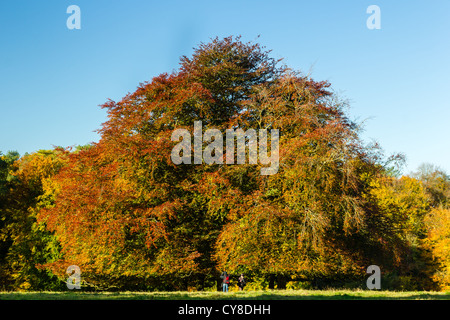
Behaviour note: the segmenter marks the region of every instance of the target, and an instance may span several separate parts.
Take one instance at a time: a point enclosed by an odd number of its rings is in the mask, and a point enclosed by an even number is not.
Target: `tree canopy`
[[[278,279],[279,288],[288,280],[298,279],[316,284],[363,278],[368,265],[377,264],[383,271],[396,276],[392,283],[398,287],[412,285],[410,279],[420,279],[417,286],[431,289],[449,280],[433,277],[435,270],[428,265],[439,258],[441,265],[448,266],[448,253],[440,251],[448,237],[439,217],[448,213],[449,177],[443,174],[436,176],[427,171],[427,178],[392,175],[394,157],[388,162],[377,145],[364,145],[359,136],[359,126],[345,114],[347,104],[335,94],[327,81],[317,81],[283,65],[259,44],[245,43],[239,38],[227,37],[200,44],[191,57],[181,57],[179,69],[153,78],[119,101],[108,100],[103,106],[109,117],[99,130],[101,141],[74,150],[59,148],[26,156],[14,162],[3,156],[0,165],[2,198],[20,199],[21,207],[0,208],[2,215],[11,221],[2,223],[2,257],[18,262],[24,259],[15,256],[17,243],[39,244],[38,252],[25,255],[36,274],[45,273],[49,283],[55,277],[65,279],[68,265],[79,265],[86,285],[101,289],[120,288],[185,288],[189,285],[199,289],[214,285],[222,269],[234,275],[243,272],[257,278]],[[203,130],[216,129],[224,133],[228,129],[279,129],[279,169],[275,175],[260,175],[261,164],[173,164],[170,153],[176,143],[170,139],[174,129],[186,129],[194,137],[194,121],[201,121]],[[11,240],[24,234],[20,229],[33,231],[31,240]],[[29,221],[14,229],[12,221],[21,217]],[[16,266],[8,274],[30,274]],[[13,183],[6,172],[16,179],[13,192],[4,186]],[[29,285],[39,287],[38,282]]]

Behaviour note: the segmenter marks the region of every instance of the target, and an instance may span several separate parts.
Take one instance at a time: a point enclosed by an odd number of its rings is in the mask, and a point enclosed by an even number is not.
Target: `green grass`
[[[188,292],[184,291],[168,292],[90,292],[76,291],[54,292],[0,292],[0,300],[197,300],[201,299],[216,300],[226,299],[247,300],[353,300],[357,299],[408,300],[450,300],[450,292],[407,291],[380,291],[358,290],[267,290],[263,291],[255,291],[233,292],[224,293],[220,292]]]

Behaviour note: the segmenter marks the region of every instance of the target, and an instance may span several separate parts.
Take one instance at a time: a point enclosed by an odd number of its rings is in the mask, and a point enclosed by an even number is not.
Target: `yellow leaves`
[[[365,196],[374,199],[380,208],[383,215],[390,222],[391,226],[399,232],[420,232],[422,225],[422,219],[428,208],[429,204],[429,198],[421,182],[416,179],[406,176],[404,176],[399,179],[391,177],[384,177],[373,179],[369,182],[370,189],[369,194]]]
[[[427,223],[429,234],[429,238],[434,241],[444,238],[450,238],[450,209],[438,208],[434,208],[426,215],[425,220],[426,225]]]
[[[54,175],[64,164],[64,160],[59,152],[60,151],[48,151],[43,150],[27,155],[21,158],[18,163],[19,167],[17,174],[17,176],[26,181],[35,182],[40,182],[44,179],[48,178]]]
[[[117,193],[123,193],[127,194],[132,192],[136,190],[137,188],[137,184],[128,179],[120,178],[122,177],[117,177],[113,182],[113,188],[119,192]]]
[[[424,220],[428,231],[428,236],[425,242],[427,247],[431,250],[433,256],[439,264],[439,268],[432,278],[440,285],[443,290],[450,288],[450,209],[438,208],[433,208],[426,216]]]
[[[297,247],[297,239],[295,229],[295,223],[292,219],[292,212],[288,210],[281,210],[266,203],[252,208],[252,210],[238,220],[228,223],[223,229],[216,244],[216,249],[215,258],[220,267],[232,272],[237,272],[241,268],[261,272],[276,272],[290,270],[295,270],[301,262],[301,255]]]

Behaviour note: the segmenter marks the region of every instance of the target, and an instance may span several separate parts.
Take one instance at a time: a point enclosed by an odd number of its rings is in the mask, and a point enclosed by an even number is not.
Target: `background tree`
[[[11,152],[11,151],[4,155],[0,152],[0,288],[5,289],[9,288],[13,282],[9,266],[6,261],[6,257],[9,249],[11,247],[12,241],[7,228],[10,221],[7,211],[9,203],[9,195],[12,184],[12,177],[10,174],[14,162],[17,161],[20,156],[17,152]]]
[[[429,250],[433,258],[433,262],[429,264],[428,271],[439,288],[447,291],[450,287],[450,219],[450,177],[443,169],[431,164],[422,164],[413,175],[421,180],[430,198],[430,205],[431,209],[425,216],[424,221],[427,235],[424,241],[424,247]]]
[[[448,202],[450,198],[450,177],[445,171],[438,167],[432,164],[424,163],[419,166],[419,169],[411,175],[421,181],[424,185],[431,198],[431,206],[435,208],[438,207],[448,207],[449,203]]]
[[[42,150],[32,154],[27,154],[19,159],[18,153],[9,153],[1,159],[6,163],[6,168],[3,172],[3,177],[7,177],[3,184],[2,198],[0,211],[2,225],[0,229],[1,242],[2,276],[2,285],[4,289],[32,289],[36,290],[61,288],[61,284],[58,279],[48,272],[37,268],[38,264],[45,263],[57,258],[59,254],[59,246],[54,236],[49,232],[45,230],[45,226],[36,221],[36,211],[39,206],[43,196],[43,186],[59,169],[63,163],[58,150],[52,151]]]
[[[432,271],[432,278],[441,290],[449,290],[450,286],[450,210],[441,207],[439,208],[433,208],[427,215],[425,219],[428,229],[428,236],[426,239],[426,245],[432,253],[434,259],[434,263]]]

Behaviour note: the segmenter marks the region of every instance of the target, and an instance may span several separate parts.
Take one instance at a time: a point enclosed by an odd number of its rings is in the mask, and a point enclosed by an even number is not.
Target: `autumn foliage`
[[[65,280],[67,266],[74,264],[81,268],[84,285],[92,288],[185,289],[189,286],[199,289],[214,286],[222,270],[235,274],[242,273],[284,287],[287,281],[301,281],[313,286],[342,284],[363,279],[368,265],[375,264],[380,266],[392,286],[398,288],[436,288],[449,286],[449,216],[444,194],[439,201],[431,195],[436,186],[426,186],[423,178],[394,175],[395,157],[387,160],[376,145],[364,145],[359,136],[358,126],[345,115],[346,103],[338,98],[327,81],[318,81],[283,66],[258,44],[244,43],[238,38],[228,37],[200,45],[191,57],[181,57],[179,70],[157,76],[117,102],[110,100],[102,106],[108,113],[108,119],[99,130],[100,142],[76,149],[56,149],[46,154],[33,154],[16,161],[9,169],[17,180],[14,193],[3,192],[5,198],[28,199],[14,214],[1,207],[2,213],[14,221],[20,212],[48,254],[44,257],[28,254],[34,271],[49,274],[48,283],[55,277]],[[192,133],[194,121],[202,121],[203,129],[280,129],[279,169],[276,175],[261,176],[259,164],[229,165],[225,164],[175,165],[169,156],[175,144],[170,137],[174,129],[183,128]],[[11,223],[2,225],[4,255],[10,263],[23,258],[12,258],[11,235],[22,233],[11,229]],[[16,266],[2,272],[12,274],[27,274]],[[450,186],[450,179],[444,173],[442,184]],[[35,193],[30,195],[26,186],[34,186]],[[39,283],[27,280],[31,287],[39,287]]]

